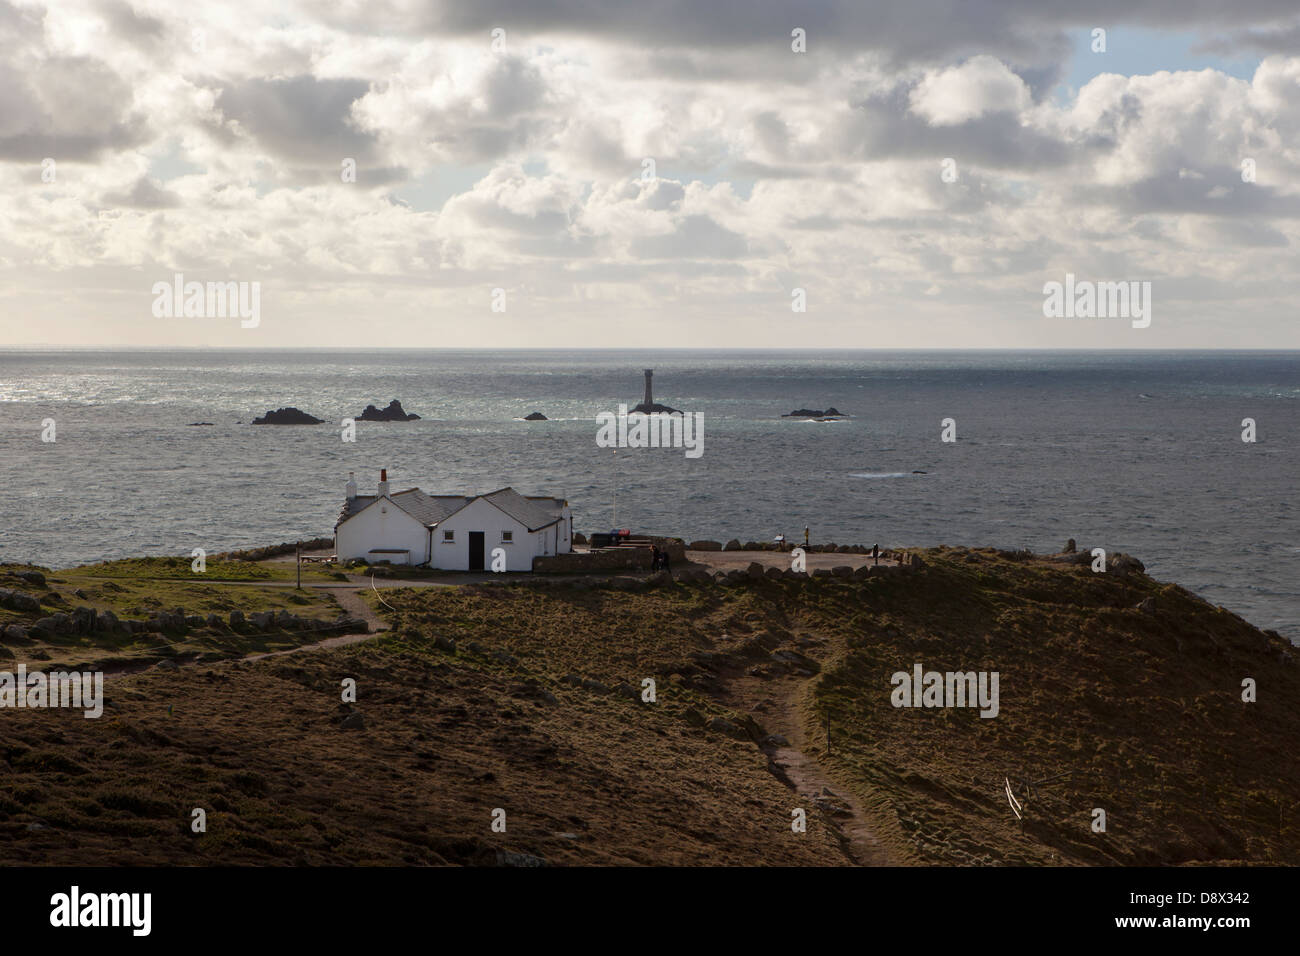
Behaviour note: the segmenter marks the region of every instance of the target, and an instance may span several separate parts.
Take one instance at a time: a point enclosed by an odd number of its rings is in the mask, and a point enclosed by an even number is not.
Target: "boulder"
[[[39,588],[43,589],[47,587],[45,575],[39,571],[27,570],[23,571],[14,572],[15,576],[22,580]]]
[[[242,611],[238,610],[231,610],[229,617],[229,623],[232,628],[235,627],[242,626],[245,622],[245,617]]]
[[[0,635],[5,640],[15,642],[25,641],[27,638],[27,629],[17,624],[10,624],[0,630]]]
[[[1156,614],[1156,602],[1154,597],[1147,597],[1140,602],[1135,608],[1141,612],[1153,616]]]
[[[324,421],[293,407],[285,407],[273,411],[269,411],[263,416],[256,418],[252,421],[252,425],[297,425],[320,424]]]
[[[72,633],[74,629],[73,620],[68,614],[60,612],[40,619],[31,626],[30,631],[36,632],[43,637],[57,635],[64,635]]]
[[[748,566],[745,573],[750,579],[761,579],[764,575],[765,569],[763,565],[758,562],[751,562]]]
[[[722,717],[715,717],[707,723],[708,729],[736,739],[747,739],[748,735],[746,731],[737,724]]]
[[[0,589],[0,605],[16,611],[29,612],[39,612],[41,608],[39,599],[23,592]]]
[[[689,550],[714,552],[723,550],[722,544],[713,540],[699,540],[693,541],[689,544]]]
[[[738,539],[733,538],[726,543],[723,548],[724,551],[732,551],[741,550],[742,546]]]
[[[528,421],[544,421],[548,420],[545,415],[538,411],[535,411],[525,416],[523,420]]]
[[[764,576],[770,579],[778,580],[782,579],[784,573],[782,568],[777,567],[767,567],[764,572]]]
[[[1061,553],[1070,554],[1076,553],[1077,548],[1075,539],[1069,538]]]
[[[848,578],[853,576],[854,569],[850,566],[842,566],[834,566],[831,570],[833,576],[841,578]]]
[[[393,399],[385,409],[379,409],[373,405],[368,405],[356,420],[360,421],[399,422],[419,420],[420,416],[413,413],[407,414],[397,399]]]
[[[112,633],[118,631],[122,627],[121,623],[112,610],[106,610],[97,614],[96,629],[105,633]]]
[[[450,654],[456,654],[456,641],[443,635],[437,635],[434,639],[434,646],[438,649]]]
[[[353,712],[344,717],[339,725],[341,729],[348,730],[365,730],[365,725],[364,719],[361,714],[357,712]]]
[[[1108,569],[1119,574],[1140,573],[1145,572],[1145,567],[1141,561],[1130,555],[1117,553],[1109,560]]]

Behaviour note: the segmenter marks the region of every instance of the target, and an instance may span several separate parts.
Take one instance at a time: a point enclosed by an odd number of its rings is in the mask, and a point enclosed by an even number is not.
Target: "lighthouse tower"
[[[654,402],[652,391],[652,385],[653,369],[645,369],[645,392],[643,402],[635,406],[631,411],[640,413],[651,414],[659,413],[666,414],[682,414],[677,410]]]

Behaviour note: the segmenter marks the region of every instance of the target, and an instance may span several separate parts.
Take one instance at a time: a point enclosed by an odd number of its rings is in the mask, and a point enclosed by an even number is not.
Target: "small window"
[[[454,542],[454,530],[447,530],[443,532],[443,539],[444,543]]]
[[[505,543],[513,543],[513,531],[502,531],[502,541]]]

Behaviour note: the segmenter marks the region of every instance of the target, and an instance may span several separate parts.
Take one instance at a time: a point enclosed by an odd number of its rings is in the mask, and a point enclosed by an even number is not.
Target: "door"
[[[481,571],[485,569],[485,532],[470,531],[469,536],[469,571]]]

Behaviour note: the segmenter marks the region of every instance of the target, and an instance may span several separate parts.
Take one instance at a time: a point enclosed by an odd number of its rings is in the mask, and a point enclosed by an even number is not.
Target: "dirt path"
[[[817,744],[809,739],[800,716],[800,705],[811,678],[782,677],[766,679],[745,674],[729,682],[723,701],[734,709],[753,714],[768,731],[769,738],[784,738],[761,746],[769,761],[769,769],[798,795],[810,817],[818,809],[834,829],[847,858],[856,865],[885,866],[897,863],[872,828],[860,803],[847,789],[832,781],[817,759]]]
[[[343,610],[353,617],[365,620],[368,624],[372,632],[384,631],[389,629],[389,624],[382,620],[372,607],[361,595],[361,588],[339,589],[331,589],[330,594]]]

